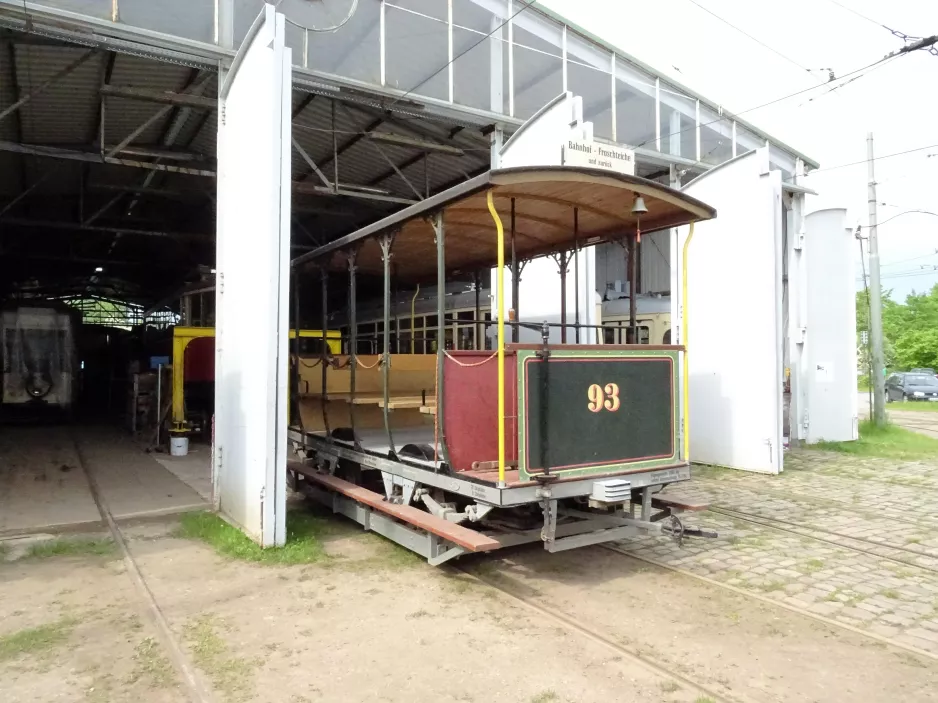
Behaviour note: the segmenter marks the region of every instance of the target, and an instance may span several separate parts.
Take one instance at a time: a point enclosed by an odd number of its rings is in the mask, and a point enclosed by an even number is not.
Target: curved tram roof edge
[[[490,246],[477,235],[496,230],[490,215],[484,207],[470,207],[473,197],[492,188],[496,198],[516,200],[519,207],[517,219],[523,225],[517,230],[520,258],[532,258],[572,248],[577,241],[586,246],[614,239],[634,231],[638,223],[631,211],[634,197],[641,195],[650,211],[640,219],[641,232],[648,233],[716,217],[715,209],[683,192],[644,178],[605,170],[564,166],[538,166],[491,170],[300,256],[292,261],[293,267],[314,263],[328,267],[336,254],[386,234],[404,232],[424,226],[427,218],[450,209],[470,218],[445,222],[448,234],[479,246],[462,263],[479,268],[495,266],[496,254],[493,237]],[[543,230],[560,230],[562,235],[547,239],[522,230],[526,221]],[[399,274],[419,277],[420,273],[407,265],[411,261],[398,259]],[[573,208],[581,210],[579,240],[574,239]],[[419,241],[436,249],[430,237],[411,237],[412,246]],[[509,212],[499,206],[507,234]],[[524,210],[525,203],[535,203],[537,215]],[[419,260],[419,253],[411,248],[409,258]],[[557,187],[565,185],[562,196],[557,194]],[[448,263],[447,268],[461,268]]]

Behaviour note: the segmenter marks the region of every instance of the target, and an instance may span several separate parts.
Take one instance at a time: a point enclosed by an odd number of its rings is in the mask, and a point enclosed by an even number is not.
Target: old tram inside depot
[[[464,554],[541,541],[551,553],[647,533],[710,536],[683,524],[679,514],[707,506],[656,494],[665,486],[690,479],[686,374],[687,349],[683,346],[644,344],[594,344],[604,337],[565,316],[561,323],[517,323],[499,276],[490,317],[477,296],[474,316],[457,321],[472,328],[461,345],[447,317],[447,282],[481,279],[480,273],[544,256],[576,256],[583,246],[628,239],[713,218],[715,209],[685,194],[644,178],[586,168],[539,167],[492,170],[293,260],[294,282],[303,277],[304,294],[295,294],[290,326],[319,327],[323,338],[313,354],[293,336],[289,438],[299,459],[287,464],[293,488],[418,553],[435,565]],[[421,286],[436,286],[436,329],[411,330],[391,308],[400,291]],[[357,310],[377,304],[384,309],[373,340],[358,340]],[[339,354],[326,337],[337,305],[344,308],[348,331]],[[538,329],[540,343],[511,342],[522,325]],[[551,327],[561,327],[561,344],[554,343]],[[318,297],[309,293],[310,281],[319,279]],[[319,297],[319,310],[301,309]],[[495,341],[486,346],[489,326]],[[511,306],[520,304],[514,288]]]

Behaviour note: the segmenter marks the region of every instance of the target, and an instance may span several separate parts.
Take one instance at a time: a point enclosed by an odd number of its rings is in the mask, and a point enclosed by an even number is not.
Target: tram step
[[[302,475],[307,479],[374,509],[394,517],[440,537],[471,552],[482,552],[496,549],[501,546],[499,542],[481,533],[437,517],[414,507],[388,503],[382,495],[334,476],[316,472],[312,468],[297,462],[288,462],[288,468]]]
[[[709,503],[700,502],[682,498],[678,496],[668,497],[670,496],[655,496],[652,500],[652,507],[659,509],[669,508],[676,511],[696,512],[708,510],[710,506]]]

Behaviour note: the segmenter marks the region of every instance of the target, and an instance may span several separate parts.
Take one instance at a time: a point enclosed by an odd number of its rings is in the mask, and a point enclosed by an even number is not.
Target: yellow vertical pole
[[[689,396],[688,391],[689,387],[688,362],[688,311],[687,270],[688,248],[694,233],[694,222],[689,225],[689,232],[683,247],[682,262],[682,284],[681,288],[682,302],[682,337],[681,342],[684,347],[683,360],[682,404],[683,408],[683,440],[684,460],[690,462],[689,443]]]
[[[504,229],[493,202],[493,193],[490,189],[487,194],[487,205],[497,229],[497,289],[496,293],[498,302],[497,319],[498,413],[498,481],[500,488],[505,486],[505,385],[504,362],[504,263]]]

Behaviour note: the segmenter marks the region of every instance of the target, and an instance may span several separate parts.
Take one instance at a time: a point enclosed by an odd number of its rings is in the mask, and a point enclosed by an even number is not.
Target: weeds
[[[184,635],[193,653],[196,664],[210,677],[214,686],[229,698],[242,701],[250,696],[252,686],[251,675],[252,665],[248,661],[230,654],[226,643],[216,632],[217,621],[211,616],[203,616],[186,625]]]
[[[938,439],[927,437],[891,424],[880,427],[865,419],[860,423],[858,440],[845,442],[822,442],[812,445],[808,445],[808,449],[817,449],[831,451],[858,456],[909,459],[935,456],[938,452]]]
[[[21,656],[46,652],[64,643],[69,637],[75,624],[75,619],[65,618],[57,622],[32,628],[22,630],[0,637],[0,662]]]
[[[287,513],[287,536],[285,546],[276,548],[262,548],[239,530],[214,514],[206,512],[185,514],[182,518],[177,536],[204,541],[222,555],[235,559],[271,565],[287,565],[319,562],[328,559],[321,539],[331,531],[328,521],[301,510],[294,510]]]
[[[167,658],[163,656],[159,643],[153,637],[147,637],[136,646],[134,655],[135,665],[134,670],[130,676],[129,683],[134,683],[144,678],[148,679],[152,688],[167,688],[175,684],[175,677],[172,666]]]
[[[52,540],[39,542],[31,546],[26,553],[26,558],[43,558],[59,556],[106,556],[114,554],[116,550],[116,544],[110,538],[78,538],[74,539],[61,538]]]

